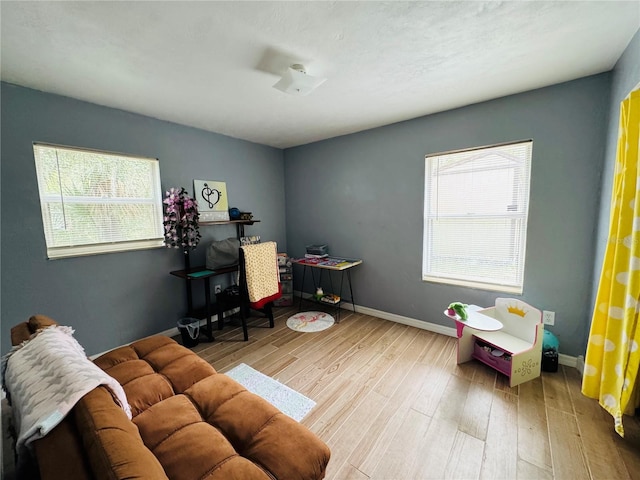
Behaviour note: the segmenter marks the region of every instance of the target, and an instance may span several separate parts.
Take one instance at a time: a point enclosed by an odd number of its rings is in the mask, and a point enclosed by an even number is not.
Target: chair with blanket
[[[274,328],[273,301],[282,296],[277,259],[277,246],[274,241],[254,244],[240,246],[239,261],[240,314],[244,335],[244,340],[248,341],[248,336],[246,320],[251,309],[261,312],[269,321],[270,328]]]

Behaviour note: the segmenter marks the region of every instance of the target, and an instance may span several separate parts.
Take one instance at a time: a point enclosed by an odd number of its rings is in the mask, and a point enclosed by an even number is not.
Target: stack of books
[[[340,296],[333,294],[326,294],[320,298],[320,301],[324,303],[332,304],[334,305],[340,302],[341,298]]]
[[[328,267],[336,267],[340,268],[345,267],[352,263],[350,260],[341,258],[331,257],[326,255],[318,256],[311,256],[307,253],[304,258],[296,260],[299,263],[309,265],[316,265]]]

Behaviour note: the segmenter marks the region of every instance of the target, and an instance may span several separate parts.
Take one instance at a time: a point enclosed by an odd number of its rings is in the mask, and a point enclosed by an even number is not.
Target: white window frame
[[[533,147],[532,139],[477,148],[425,155],[424,223],[423,232],[423,256],[422,277],[424,281],[455,285],[516,294],[522,294],[524,286],[524,276],[531,173],[531,162]],[[447,214],[440,212],[436,204],[432,209],[431,200],[432,189],[436,189],[434,193],[437,199],[438,193],[438,173],[433,173],[434,169],[430,168],[431,162],[438,162],[445,158],[449,159],[462,158],[462,154],[468,155],[468,151],[483,154],[499,151],[502,147],[512,147],[521,145],[525,150],[521,172],[524,178],[518,185],[522,190],[517,191],[514,183],[512,194],[517,200],[514,205],[507,206],[503,212],[494,211]],[[442,220],[454,221],[461,218],[472,220],[491,219],[502,219],[509,220],[511,225],[511,256],[515,259],[515,263],[511,262],[511,268],[515,270],[515,274],[511,275],[512,280],[508,281],[495,277],[483,276],[478,269],[474,272],[472,266],[463,275],[459,272],[439,270],[433,266],[437,248],[432,245],[438,241],[432,239],[436,234],[434,222]],[[448,240],[459,245],[456,255],[459,259],[465,257],[471,249],[464,246],[464,232],[460,232],[461,237]],[[491,168],[480,166],[476,172],[489,172]],[[455,194],[463,198],[466,192],[462,189]],[[447,241],[446,234],[437,239]]]
[[[156,248],[164,247],[163,210],[161,183],[158,159],[127,154],[36,142],[33,145],[44,232],[47,248],[47,258],[54,259]],[[60,191],[55,194],[45,191],[42,169],[39,159],[39,149],[53,149],[57,151],[73,151],[104,156],[109,156],[140,161],[149,162],[150,168],[149,183],[152,192],[150,196],[141,198],[126,197],[117,197],[115,192],[110,196],[79,196],[64,195],[60,186]],[[64,218],[65,205],[80,204],[119,204],[152,205],[153,216],[151,220],[153,232],[149,232],[148,238],[125,238],[115,241],[100,243],[84,243],[71,239],[63,244],[54,239],[54,223],[49,213],[49,205],[54,203],[61,204]],[[58,167],[59,183],[64,172]],[[101,219],[96,217],[98,224]]]

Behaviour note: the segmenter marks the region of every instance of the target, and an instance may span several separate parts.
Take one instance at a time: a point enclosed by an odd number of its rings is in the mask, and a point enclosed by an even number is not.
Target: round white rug
[[[307,312],[300,312],[290,317],[287,321],[287,326],[291,329],[300,332],[318,332],[330,328],[335,322],[334,318],[330,315],[324,312],[312,311]]]

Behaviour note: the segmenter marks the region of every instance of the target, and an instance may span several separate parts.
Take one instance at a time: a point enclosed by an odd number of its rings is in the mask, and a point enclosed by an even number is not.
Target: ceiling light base
[[[292,64],[287,70],[280,81],[273,85],[274,88],[288,94],[296,96],[306,96],[327,80],[326,78],[316,77],[307,74],[304,66],[300,64]]]

